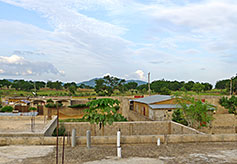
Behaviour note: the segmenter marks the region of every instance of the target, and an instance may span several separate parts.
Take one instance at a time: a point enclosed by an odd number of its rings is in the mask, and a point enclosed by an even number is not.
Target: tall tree
[[[112,125],[113,122],[118,121],[126,121],[126,117],[125,119],[121,114],[118,113],[119,105],[120,102],[118,100],[114,100],[109,98],[105,98],[101,99],[97,99],[87,103],[87,104],[89,107],[89,109],[85,109],[83,119],[84,119],[92,124],[97,123],[95,124],[99,125],[100,129],[102,129],[102,135],[104,135],[104,126],[107,124]]]
[[[132,89],[136,89],[138,85],[138,83],[134,82],[130,82],[125,84],[124,85],[125,89],[128,90]]]
[[[202,91],[204,90],[205,86],[203,86],[203,85],[199,83],[195,83],[193,86],[192,90],[198,93],[198,94]]]
[[[180,109],[182,117],[187,121],[189,127],[190,126],[195,128],[199,128],[201,126],[207,126],[213,119],[212,113],[208,112],[214,108],[214,106],[206,103],[204,103],[200,100],[196,100],[193,98],[186,95],[183,95],[182,98],[178,97],[177,98],[177,102],[181,107]]]

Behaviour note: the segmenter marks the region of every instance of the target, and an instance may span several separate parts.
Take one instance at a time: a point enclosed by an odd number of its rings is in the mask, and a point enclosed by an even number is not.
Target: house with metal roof
[[[180,107],[177,103],[177,98],[167,95],[153,95],[151,96],[150,96],[142,98],[130,100],[130,110],[150,118],[150,119],[155,120],[163,121],[172,119],[172,114],[174,109],[180,108]]]

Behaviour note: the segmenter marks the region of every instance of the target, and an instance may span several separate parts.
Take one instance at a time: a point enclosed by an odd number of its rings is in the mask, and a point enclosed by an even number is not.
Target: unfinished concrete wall
[[[166,142],[167,144],[172,143],[190,143],[211,142],[233,142],[233,144],[236,144],[237,140],[237,135],[233,134],[206,135],[194,134],[182,134],[180,135],[166,135],[168,136],[160,135],[152,135],[130,136],[121,136],[121,144],[155,144],[157,143],[157,139],[159,138],[161,143],[162,143]],[[0,137],[0,146],[5,145],[55,145],[56,141],[56,137]],[[117,140],[116,136],[92,136],[91,141],[92,145],[105,145],[103,144],[109,145],[107,144],[116,145]],[[77,144],[80,145],[86,145],[86,137],[84,136],[82,137],[77,137]],[[66,144],[70,146],[70,137],[68,138],[67,136],[66,140]],[[63,137],[59,137],[59,144],[62,145],[63,143]]]
[[[180,124],[169,121],[138,121],[134,122],[114,122],[113,125],[106,125],[104,129],[104,135],[107,136],[112,136],[116,135],[117,132],[120,128],[122,135],[128,136],[133,135],[154,135],[175,134],[201,134],[197,130],[184,126]],[[62,123],[68,132],[72,132],[72,129],[76,129],[77,136],[85,136],[87,130],[91,130],[91,134],[94,136],[102,136],[102,129],[99,129],[99,126],[94,124],[91,125],[90,123],[86,122],[75,122],[69,123],[71,122],[65,122],[67,123]]]
[[[201,128],[201,131],[206,132],[204,133],[219,134],[228,134],[237,133],[237,116],[236,116],[233,114],[217,114],[213,115],[214,119],[211,124],[211,127],[207,128]]]

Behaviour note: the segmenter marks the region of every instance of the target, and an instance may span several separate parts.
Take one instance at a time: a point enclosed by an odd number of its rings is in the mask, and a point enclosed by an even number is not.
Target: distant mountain
[[[94,82],[99,79],[103,79],[101,78],[94,78],[88,81],[81,82],[77,84],[78,86],[82,84],[89,85],[87,86],[95,87],[96,83]],[[126,83],[133,82],[134,82],[138,83],[138,87],[140,85],[147,84],[147,82],[139,80],[126,80]]]
[[[14,79],[5,79],[8,80],[10,82],[14,82]]]
[[[87,85],[93,87],[96,85],[95,82],[97,79],[101,79],[99,78],[94,78],[88,81],[81,82],[77,84],[78,86],[82,84]]]
[[[138,86],[145,84],[147,84],[147,82],[140,80],[126,80],[126,83],[133,82],[139,83],[138,84]]]

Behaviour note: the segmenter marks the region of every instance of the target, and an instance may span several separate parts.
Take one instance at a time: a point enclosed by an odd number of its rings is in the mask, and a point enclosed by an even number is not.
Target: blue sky
[[[78,82],[107,74],[127,79],[134,79],[147,80],[147,73],[151,72],[152,80],[164,79],[186,81],[190,80],[215,83],[219,79],[229,78],[236,74],[237,66],[236,50],[237,46],[237,2],[233,0],[139,0],[66,0],[0,0],[0,78],[8,78],[40,80],[51,80],[72,81]]]

